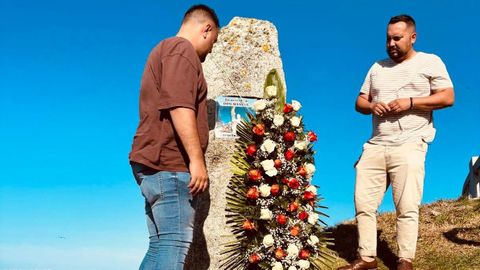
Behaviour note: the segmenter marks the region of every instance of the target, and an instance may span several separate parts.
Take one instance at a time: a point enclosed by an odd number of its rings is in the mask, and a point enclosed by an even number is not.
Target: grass
[[[427,270],[434,269],[453,269],[457,270],[466,269],[480,269],[480,200],[458,199],[460,200],[441,200],[431,204],[423,205],[420,209],[420,223],[416,257],[414,263],[414,268]],[[396,228],[395,213],[384,213],[379,215],[377,220],[378,240],[377,249],[379,264],[379,269],[396,269]],[[337,267],[345,264],[354,260],[356,256],[357,244],[357,229],[354,221],[348,221],[329,229],[335,239],[335,244],[332,248],[338,255]]]

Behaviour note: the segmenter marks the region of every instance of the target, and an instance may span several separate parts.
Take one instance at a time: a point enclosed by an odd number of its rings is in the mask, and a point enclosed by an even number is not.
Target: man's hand
[[[388,105],[393,113],[399,113],[410,109],[411,105],[411,103],[410,98],[400,98],[402,99],[397,99],[390,102]]]
[[[391,111],[391,107],[388,105],[384,103],[380,102],[374,102],[370,103],[370,109],[372,113],[378,116],[382,116],[390,112]]]
[[[190,188],[190,192],[192,195],[196,195],[204,191],[205,191],[208,186],[208,182],[209,180],[207,170],[203,161],[201,161],[195,162],[191,161],[189,166],[189,170],[191,175],[191,180],[188,187]]]

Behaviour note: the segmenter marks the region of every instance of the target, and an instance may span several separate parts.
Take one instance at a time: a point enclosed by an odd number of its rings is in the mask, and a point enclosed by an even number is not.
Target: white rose
[[[319,216],[317,213],[311,213],[308,218],[308,222],[313,225],[315,225],[317,223]]]
[[[278,174],[278,172],[276,168],[273,168],[271,169],[264,172],[269,176],[272,177]]]
[[[265,184],[261,184],[259,187],[260,194],[262,197],[266,197],[270,196],[270,192],[271,188],[269,185]]]
[[[276,143],[273,141],[269,139],[268,139],[264,141],[260,148],[264,151],[270,154],[271,153],[273,152],[276,146]]]
[[[298,269],[294,266],[291,266],[287,269],[290,270],[296,270]]]
[[[280,262],[276,262],[272,264],[272,270],[284,270],[283,266]]]
[[[295,100],[292,100],[292,106],[294,110],[295,111],[299,111],[302,106],[301,103]]]
[[[261,209],[260,212],[260,219],[265,220],[271,220],[273,215],[271,211],[267,209]]]
[[[313,246],[317,244],[318,242],[319,244],[319,238],[317,236],[313,235],[311,235],[307,241],[307,243]]]
[[[313,194],[317,195],[317,188],[315,186],[311,185],[307,187],[306,191],[312,192]]]
[[[300,150],[305,150],[307,148],[308,144],[306,141],[295,141],[294,146],[296,148]]]
[[[272,169],[275,168],[274,165],[274,161],[272,160],[265,160],[260,163],[264,170],[267,171]]]
[[[316,170],[314,165],[310,163],[306,163],[305,166],[305,168],[307,172],[307,174],[311,175],[314,174]]]
[[[269,234],[265,236],[264,237],[262,242],[264,246],[268,248],[269,247],[273,246],[274,242],[273,236]]]
[[[275,115],[273,121],[273,122],[275,126],[280,127],[282,124],[283,126],[284,121],[284,117],[280,115]]]
[[[297,257],[299,253],[299,251],[298,247],[294,244],[289,244],[287,248],[288,257],[293,258]]]
[[[291,118],[290,121],[291,125],[294,127],[298,127],[300,125],[301,119],[300,117],[295,116]]]
[[[267,104],[267,102],[265,100],[261,99],[256,101],[255,101],[253,105],[253,109],[254,108],[256,112],[259,112],[265,109]]]
[[[310,266],[310,262],[307,260],[299,260],[298,263],[298,267],[299,265],[300,269],[308,269]]]
[[[272,85],[265,87],[265,91],[268,97],[275,97],[277,94],[277,87],[273,85]]]

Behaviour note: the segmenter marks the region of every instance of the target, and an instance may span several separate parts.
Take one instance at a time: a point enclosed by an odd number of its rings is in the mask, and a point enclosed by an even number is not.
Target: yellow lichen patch
[[[251,90],[252,88],[251,84],[249,83],[245,83],[244,88],[247,90]]]
[[[242,77],[246,77],[248,73],[248,70],[244,68],[244,70],[243,68],[240,72],[240,74]]]
[[[240,49],[240,47],[239,46],[235,46],[235,48],[234,46],[232,50],[235,52],[239,51]]]
[[[270,45],[268,44],[264,44],[262,45],[262,49],[264,52],[268,52],[270,49]]]

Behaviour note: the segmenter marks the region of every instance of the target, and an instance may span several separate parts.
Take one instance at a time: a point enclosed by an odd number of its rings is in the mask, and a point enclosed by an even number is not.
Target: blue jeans
[[[193,238],[193,228],[195,212],[193,202],[193,198],[189,191],[188,185],[190,181],[190,174],[187,172],[178,172],[156,171],[138,163],[132,163],[132,168],[135,178],[140,185],[141,192],[145,199],[145,209],[147,225],[149,233],[149,248],[140,266],[139,270],[182,270],[184,266],[184,262]]]

